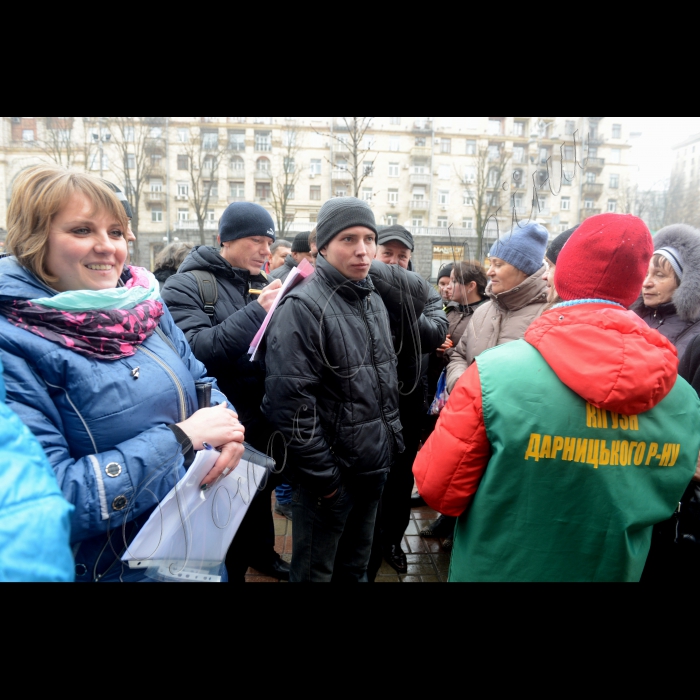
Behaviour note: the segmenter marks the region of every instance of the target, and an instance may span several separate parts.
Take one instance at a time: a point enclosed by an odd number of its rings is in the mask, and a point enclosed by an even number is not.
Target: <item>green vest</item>
[[[523,340],[483,353],[477,360],[483,395],[483,413],[492,456],[471,508],[460,518],[456,533],[450,578],[451,582],[639,582],[650,550],[653,525],[670,518],[695,472],[700,450],[700,402],[695,391],[681,378],[668,397],[654,409],[642,415],[629,417],[594,408],[562,383],[537,350]]]

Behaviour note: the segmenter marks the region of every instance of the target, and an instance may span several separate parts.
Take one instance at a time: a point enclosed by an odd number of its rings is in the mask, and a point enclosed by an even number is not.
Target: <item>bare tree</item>
[[[298,161],[298,157],[302,144],[302,135],[296,126],[292,126],[284,132],[282,169],[277,176],[273,178],[271,189],[271,201],[277,222],[277,231],[280,238],[285,238],[289,223],[291,208],[290,203],[296,195],[295,191],[304,168]]]
[[[89,156],[90,146],[87,128],[80,130],[76,123],[76,117],[45,117],[39,118],[43,123],[43,127],[37,135],[37,145],[50,159],[59,165],[69,168],[77,168],[81,166],[87,170],[89,166]]]
[[[644,220],[650,228],[652,232],[659,231],[665,224],[669,200],[669,192],[667,181],[662,188],[652,188],[647,190],[639,191],[637,195],[636,211],[636,215]]]
[[[639,194],[639,190],[638,186],[625,179],[622,183],[616,194],[617,208],[617,212],[623,214],[634,214],[639,207],[638,200]],[[641,217],[641,213],[636,215]]]
[[[365,162],[372,149],[372,143],[365,140],[368,131],[376,117],[341,117],[338,128],[339,132],[331,131],[331,136],[341,147],[337,149],[335,161],[332,168],[349,172],[352,183],[353,196],[359,197],[362,185],[366,178],[372,174],[374,166]],[[339,168],[343,160],[347,161],[345,168]]]
[[[137,238],[134,257],[137,264],[141,262],[139,247],[139,236],[141,205],[144,199],[146,188],[152,177],[164,177],[166,152],[165,145],[165,117],[108,117],[106,123],[111,135],[111,141],[118,154],[118,158],[111,163],[111,168],[120,179],[119,185],[123,186],[133,211],[132,228]],[[162,201],[167,194],[155,192],[153,197],[159,197],[158,201]]]
[[[475,228],[478,241],[475,258],[479,260],[483,259],[489,247],[489,231],[491,222],[498,224],[498,217],[510,217],[510,207],[509,188],[505,192],[503,185],[507,181],[506,174],[511,157],[511,153],[506,149],[505,144],[500,144],[497,157],[492,147],[479,149],[476,158],[476,166],[475,171],[470,178],[459,173],[462,184],[470,200],[475,212]]]
[[[206,224],[210,205],[219,199],[218,190],[218,177],[220,168],[227,151],[226,147],[221,147],[217,129],[215,139],[213,130],[201,130],[191,133],[187,144],[183,144],[182,149],[188,160],[187,167],[189,175],[189,200],[193,207],[198,225],[201,245],[207,245],[206,232]]]
[[[697,182],[693,188],[693,182],[686,182],[684,175],[680,173],[673,173],[668,191],[665,221],[665,225],[677,223],[685,223],[696,227],[700,225],[700,205]]]

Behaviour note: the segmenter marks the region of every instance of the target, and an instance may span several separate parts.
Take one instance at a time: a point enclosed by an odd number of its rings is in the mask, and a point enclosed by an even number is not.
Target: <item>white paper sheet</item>
[[[202,492],[201,483],[214,466],[220,455],[215,450],[199,452],[194,463],[186,475],[156,509],[122,558],[130,567],[154,570],[160,580],[221,581],[220,575],[227,552],[255,495],[267,477],[267,469],[244,458],[236,469],[207,492]]]

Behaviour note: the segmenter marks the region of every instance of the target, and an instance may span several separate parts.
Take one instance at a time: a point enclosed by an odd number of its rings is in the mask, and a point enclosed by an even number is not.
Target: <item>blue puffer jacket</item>
[[[72,582],[74,578],[74,565],[69,543],[71,507],[62,496],[54,475],[37,441],[17,417],[4,405],[5,391],[0,363],[0,582]]]
[[[159,326],[169,342],[154,333],[132,357],[113,362],[90,359],[14,326],[0,315],[0,358],[4,364],[8,404],[36,436],[49,459],[66,499],[74,505],[71,542],[74,548],[77,581],[140,580],[140,573],[130,572],[118,562],[127,546],[158,504],[185,474],[182,450],[169,426],[185,420],[198,409],[195,382],[207,380],[205,367],[195,359],[185,339],[167,310]],[[0,260],[0,300],[40,298],[57,294],[11,258]],[[227,399],[215,389],[212,402],[216,406]]]

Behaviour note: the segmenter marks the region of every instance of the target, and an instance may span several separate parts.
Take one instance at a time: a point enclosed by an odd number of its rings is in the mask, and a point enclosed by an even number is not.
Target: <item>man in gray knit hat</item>
[[[407,306],[420,317],[424,307],[414,298],[427,297],[427,284],[416,275],[373,262],[376,252],[377,225],[369,204],[354,198],[341,198],[328,201],[320,211],[317,227],[318,258],[316,275],[284,297],[270,325],[266,345],[267,390],[262,410],[277,432],[274,456],[287,479],[293,484],[294,545],[291,582],[366,582],[378,506],[390,468],[404,447],[399,411],[399,389],[396,358],[390,326],[393,313],[400,318]],[[380,266],[377,286],[370,275],[373,265]]]

